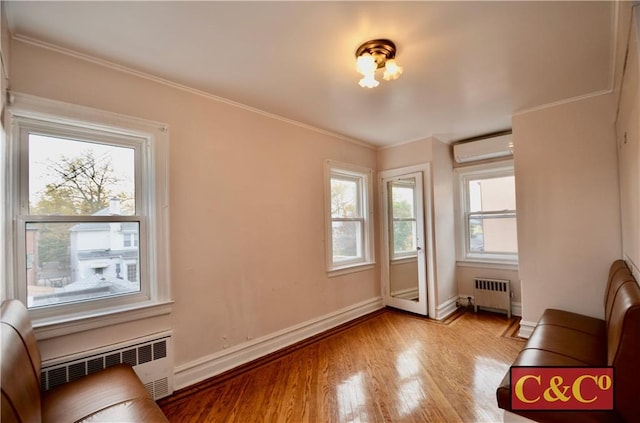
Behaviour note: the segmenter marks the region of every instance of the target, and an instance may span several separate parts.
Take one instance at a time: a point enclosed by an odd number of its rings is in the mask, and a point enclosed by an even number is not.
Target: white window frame
[[[326,269],[330,277],[356,271],[367,270],[375,265],[373,254],[374,249],[373,220],[373,196],[372,179],[373,171],[367,168],[329,160],[325,160],[325,217],[326,240],[325,244],[326,254]],[[349,260],[334,261],[333,256],[333,221],[362,221],[362,246],[361,257]],[[360,215],[353,218],[333,218],[331,214],[331,181],[334,177],[349,180],[356,181],[358,185],[358,197],[360,209]]]
[[[487,179],[508,176],[514,176],[514,171],[513,160],[507,160],[487,164],[473,165],[457,168],[454,171],[456,178],[456,236],[457,240],[456,244],[458,264],[464,265],[485,264],[489,264],[501,266],[512,269],[517,268],[518,262],[518,254],[486,252],[476,252],[470,251],[469,226],[469,218],[471,213],[469,209],[469,204],[468,181],[475,179]],[[508,210],[507,213],[514,212],[517,220],[517,210]]]
[[[4,289],[6,298],[17,298],[26,304],[26,273],[24,228],[27,222],[75,221],[75,218],[34,216],[28,214],[28,145],[25,141],[26,132],[34,130],[51,136],[76,135],[110,144],[136,148],[136,216],[108,216],[111,220],[139,222],[140,265],[139,270],[141,289],[138,293],[46,307],[34,308],[29,310],[39,340],[81,331],[171,313],[169,254],[168,169],[168,128],[164,124],[18,93],[10,93],[10,103],[7,109],[7,133],[5,175],[6,185],[3,189],[6,200],[4,227],[8,246],[4,259],[6,264]],[[83,220],[89,221],[100,217],[84,216]]]

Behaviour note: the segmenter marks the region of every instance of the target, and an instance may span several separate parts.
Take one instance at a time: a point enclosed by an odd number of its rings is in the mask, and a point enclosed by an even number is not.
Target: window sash
[[[28,304],[28,281],[27,266],[29,258],[27,252],[27,243],[26,234],[28,225],[32,223],[63,223],[78,224],[95,222],[100,223],[129,222],[138,223],[139,238],[148,239],[148,226],[145,218],[134,216],[19,216],[16,225],[16,259],[17,265],[16,274],[17,278],[16,291],[17,296],[24,304]],[[71,310],[86,308],[86,303],[94,304],[90,308],[100,309],[118,304],[130,304],[150,299],[150,281],[148,275],[143,275],[143,271],[148,267],[150,253],[148,243],[143,243],[137,247],[140,273],[139,280],[140,290],[129,293],[105,296],[72,302],[62,302],[58,304],[52,304],[28,307],[37,316],[47,317],[61,314],[60,309]]]
[[[472,243],[473,237],[471,233],[472,221],[475,220],[491,222],[493,220],[509,219],[515,221],[516,217],[515,211],[509,212],[468,213],[466,221],[468,238],[467,239],[467,247],[468,255],[472,256],[475,255],[489,256],[494,255],[511,257],[513,258],[517,256],[517,252],[497,249],[481,250],[477,250],[473,248]],[[487,233],[483,232],[482,236],[483,238],[483,245],[485,245],[485,240]]]
[[[105,299],[30,310],[33,324],[42,339],[122,322],[133,321],[144,316],[150,317],[170,312],[170,296],[168,230],[168,133],[165,124],[13,92],[11,104],[7,108],[7,160],[3,169],[6,175],[5,236],[7,249],[5,257],[4,291],[7,298],[18,298],[26,303],[26,277],[27,263],[25,231],[28,222],[44,222],[65,221],[68,217],[77,222],[103,218],[110,221],[131,219],[138,222],[140,234],[138,273],[143,289],[139,294]],[[23,147],[28,132],[61,138],[75,138],[137,149],[135,153],[135,193],[136,203],[134,216],[46,216],[29,214],[28,148]]]
[[[339,173],[332,173],[331,180],[331,184],[334,180],[339,181],[353,183],[355,184],[356,190],[354,201],[354,207],[353,216],[333,216],[332,214],[332,219],[343,218],[363,218],[363,182],[361,177],[355,176],[349,176]],[[332,196],[333,194],[333,186],[332,189]]]
[[[361,262],[365,258],[364,253],[365,255],[365,232],[364,234],[365,223],[364,219],[358,219],[354,218],[350,219],[343,219],[333,219],[332,224],[332,241],[333,263],[337,265],[343,265]],[[351,222],[356,223],[355,232],[353,239],[355,250],[355,254],[347,255],[338,255],[336,249],[336,229],[333,225],[333,223],[342,223],[344,222]]]
[[[17,295],[27,305],[28,278],[26,268],[26,237],[27,225],[31,223],[65,223],[114,222],[138,222],[141,239],[147,238],[144,213],[148,210],[143,194],[147,184],[143,169],[148,163],[145,159],[146,139],[136,136],[110,132],[100,129],[57,122],[51,122],[27,118],[17,118],[16,121],[20,128],[18,141],[19,173],[20,188],[18,194],[19,215],[17,217],[16,240],[19,247],[17,251]],[[30,147],[29,138],[32,134],[55,138],[60,138],[93,144],[130,148],[134,149],[134,215],[110,215],[106,216],[84,215],[39,215],[31,213],[29,174],[31,170],[29,161]],[[138,302],[150,299],[150,282],[147,275],[139,277],[140,290],[135,292],[122,295],[112,295],[81,301],[45,305],[29,308],[37,311],[36,315],[50,316],[62,313],[56,310],[72,310],[85,307],[81,303],[93,304],[90,308],[100,309],[115,301],[119,304]],[[145,269],[149,252],[146,243],[138,244],[139,265],[140,270]]]
[[[134,215],[146,215],[149,211],[143,193],[148,189],[146,180],[149,175],[143,175],[150,165],[148,149],[148,141],[142,137],[124,134],[116,134],[96,129],[53,122],[40,121],[28,118],[15,118],[20,128],[19,139],[19,147],[17,153],[19,157],[19,178],[20,186],[19,215],[32,215],[29,202],[30,197],[29,186],[29,135],[33,134],[50,137],[70,139],[76,141],[109,146],[110,145],[134,149]]]
[[[458,240],[458,260],[481,261],[506,264],[517,263],[518,253],[510,251],[475,251],[472,246],[471,221],[475,219],[483,220],[504,219],[517,219],[517,211],[512,209],[504,210],[487,210],[471,212],[469,185],[470,181],[493,179],[514,176],[513,161],[504,162],[473,166],[457,169],[458,177],[458,229],[459,233]]]
[[[327,215],[326,242],[327,272],[340,271],[353,267],[360,266],[372,263],[372,226],[370,212],[371,190],[371,171],[367,169],[326,160],[325,165],[325,206]],[[332,182],[335,180],[351,182],[356,184],[356,193],[354,201],[354,216],[336,216],[332,214]],[[338,223],[351,223],[357,224],[353,235],[351,248],[355,248],[355,253],[345,257],[335,253],[337,233],[333,226]]]

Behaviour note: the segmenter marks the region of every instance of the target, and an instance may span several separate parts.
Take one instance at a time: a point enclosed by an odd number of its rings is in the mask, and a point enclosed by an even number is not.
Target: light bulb
[[[385,67],[383,78],[385,80],[394,80],[399,78],[403,71],[402,67],[397,64],[394,59],[386,60]]]
[[[373,88],[378,87],[379,83],[375,78],[375,74],[373,73],[369,73],[371,74],[365,75],[359,82],[360,87]]]
[[[366,76],[367,75],[374,73],[377,68],[377,65],[373,56],[367,53],[365,53],[357,58],[356,67],[357,71],[361,74]]]

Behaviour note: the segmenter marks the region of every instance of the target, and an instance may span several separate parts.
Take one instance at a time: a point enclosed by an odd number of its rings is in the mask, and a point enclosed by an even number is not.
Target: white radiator
[[[114,365],[122,363],[129,363],[154,399],[163,398],[173,393],[173,365],[171,333],[167,332],[137,339],[122,343],[48,361],[42,364],[41,389],[46,390]]]
[[[510,281],[508,280],[491,279],[483,278],[474,278],[474,309],[477,313],[478,307],[485,307],[495,309],[506,310],[509,319],[511,316],[511,298]]]

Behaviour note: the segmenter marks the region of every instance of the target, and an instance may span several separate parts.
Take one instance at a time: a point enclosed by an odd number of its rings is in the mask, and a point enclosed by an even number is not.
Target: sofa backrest
[[[8,300],[2,303],[0,331],[1,335],[1,373],[0,377],[1,389],[1,422],[41,422],[41,395],[40,391],[41,359],[36,340],[26,307],[20,302],[16,300]]]
[[[627,266],[622,267],[616,262],[612,267],[605,303],[605,310],[607,337],[607,364],[614,367],[614,391],[616,411],[627,421],[635,421],[640,413],[640,403],[639,399],[640,384],[640,287]]]
[[[627,265],[624,260],[615,260],[610,268],[606,291],[604,299],[605,321],[609,321],[610,316],[615,295],[619,288],[624,284],[628,282],[635,281]]]

